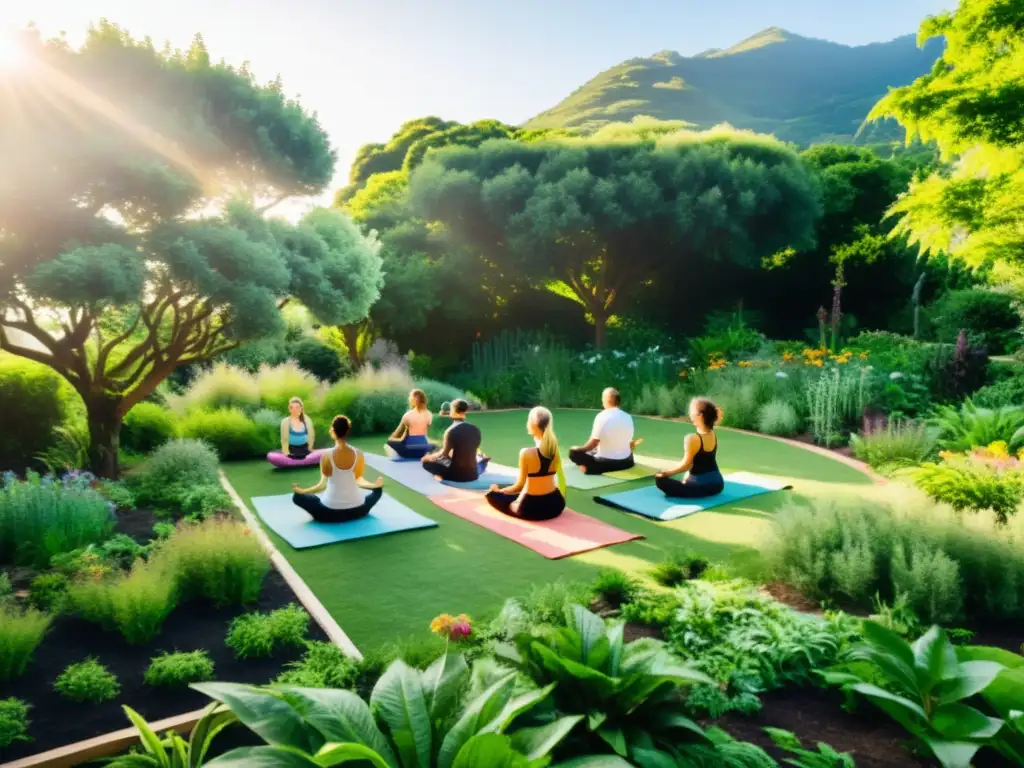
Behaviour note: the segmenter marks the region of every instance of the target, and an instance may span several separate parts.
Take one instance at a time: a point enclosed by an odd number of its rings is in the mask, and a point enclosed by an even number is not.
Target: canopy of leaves
[[[892,90],[871,112],[870,118],[894,117],[906,128],[908,139],[935,140],[947,160],[957,160],[952,165],[912,185],[910,193],[892,208],[901,217],[897,232],[906,234],[927,253],[948,249],[976,263],[992,257],[1020,264],[1024,251],[1024,8],[1019,0],[962,0],[956,11],[929,18],[921,26],[919,42],[942,36],[947,48],[930,73],[918,78],[913,84]]]

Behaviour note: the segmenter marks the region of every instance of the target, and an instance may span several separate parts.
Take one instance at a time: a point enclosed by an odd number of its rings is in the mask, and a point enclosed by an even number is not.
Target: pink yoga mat
[[[644,536],[629,533],[591,517],[566,509],[554,520],[536,522],[522,520],[502,514],[490,507],[481,495],[460,491],[446,496],[433,496],[429,499],[439,507],[465,520],[475,523],[524,546],[550,559],[558,559],[641,538]]]

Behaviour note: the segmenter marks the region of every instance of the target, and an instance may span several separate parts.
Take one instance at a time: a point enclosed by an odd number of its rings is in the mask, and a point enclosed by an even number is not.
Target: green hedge
[[[15,356],[0,354],[0,420],[0,471],[9,470],[20,472],[34,464],[34,457],[51,445],[55,429],[81,411],[81,402],[71,386],[50,368]]]

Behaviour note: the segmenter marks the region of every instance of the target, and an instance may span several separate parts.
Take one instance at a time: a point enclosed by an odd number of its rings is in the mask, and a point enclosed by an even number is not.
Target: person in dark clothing
[[[486,468],[489,457],[478,455],[482,439],[479,428],[467,422],[466,417],[470,405],[463,399],[457,399],[452,402],[450,415],[454,422],[446,431],[441,449],[422,458],[422,465],[425,470],[442,479],[457,482],[473,482]]]
[[[560,515],[565,508],[564,483],[557,440],[553,427],[553,416],[547,408],[535,407],[528,416],[527,429],[537,446],[522,449],[519,458],[519,475],[516,483],[503,489],[494,484],[485,497],[490,506],[506,515],[532,521],[550,520]]]
[[[717,463],[717,436],[714,431],[714,425],[722,418],[722,412],[710,399],[696,398],[690,402],[689,417],[697,432],[687,436],[684,444],[685,454],[679,466],[655,475],[656,486],[669,498],[701,498],[715,495],[724,491],[724,480]],[[672,477],[687,471],[687,476],[683,482]]]

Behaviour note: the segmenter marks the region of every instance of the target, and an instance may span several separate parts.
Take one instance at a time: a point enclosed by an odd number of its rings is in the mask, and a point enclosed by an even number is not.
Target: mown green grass
[[[277,546],[356,644],[367,648],[414,635],[422,636],[432,618],[441,612],[468,613],[477,620],[493,614],[507,597],[526,594],[532,586],[562,580],[590,580],[601,567],[617,567],[643,576],[669,552],[681,548],[701,553],[741,574],[756,577],[761,569],[757,545],[770,535],[772,514],[792,495],[808,498],[855,496],[868,499],[880,492],[864,474],[833,459],[757,436],[722,430],[718,457],[724,471],[742,470],[791,478],[794,491],[770,494],[667,523],[659,523],[598,505],[592,497],[601,491],[568,490],[571,508],[631,532],[642,534],[644,539],[553,562],[507,539],[442,511],[420,495],[386,479],[386,492],[440,525],[436,528],[299,551],[272,535]],[[263,461],[224,464],[227,478],[248,505],[252,497],[290,493],[291,483],[315,484],[316,469],[285,473],[274,471]],[[482,428],[485,450],[498,462],[512,465],[527,440],[525,429],[526,411],[472,414],[470,418]],[[677,458],[689,428],[686,424],[637,418],[637,434],[646,440],[638,452],[662,458]],[[586,441],[594,413],[585,411],[557,411],[554,422],[563,447]],[[382,436],[353,441],[360,448],[381,453]],[[644,480],[613,487],[616,492],[651,482]]]

